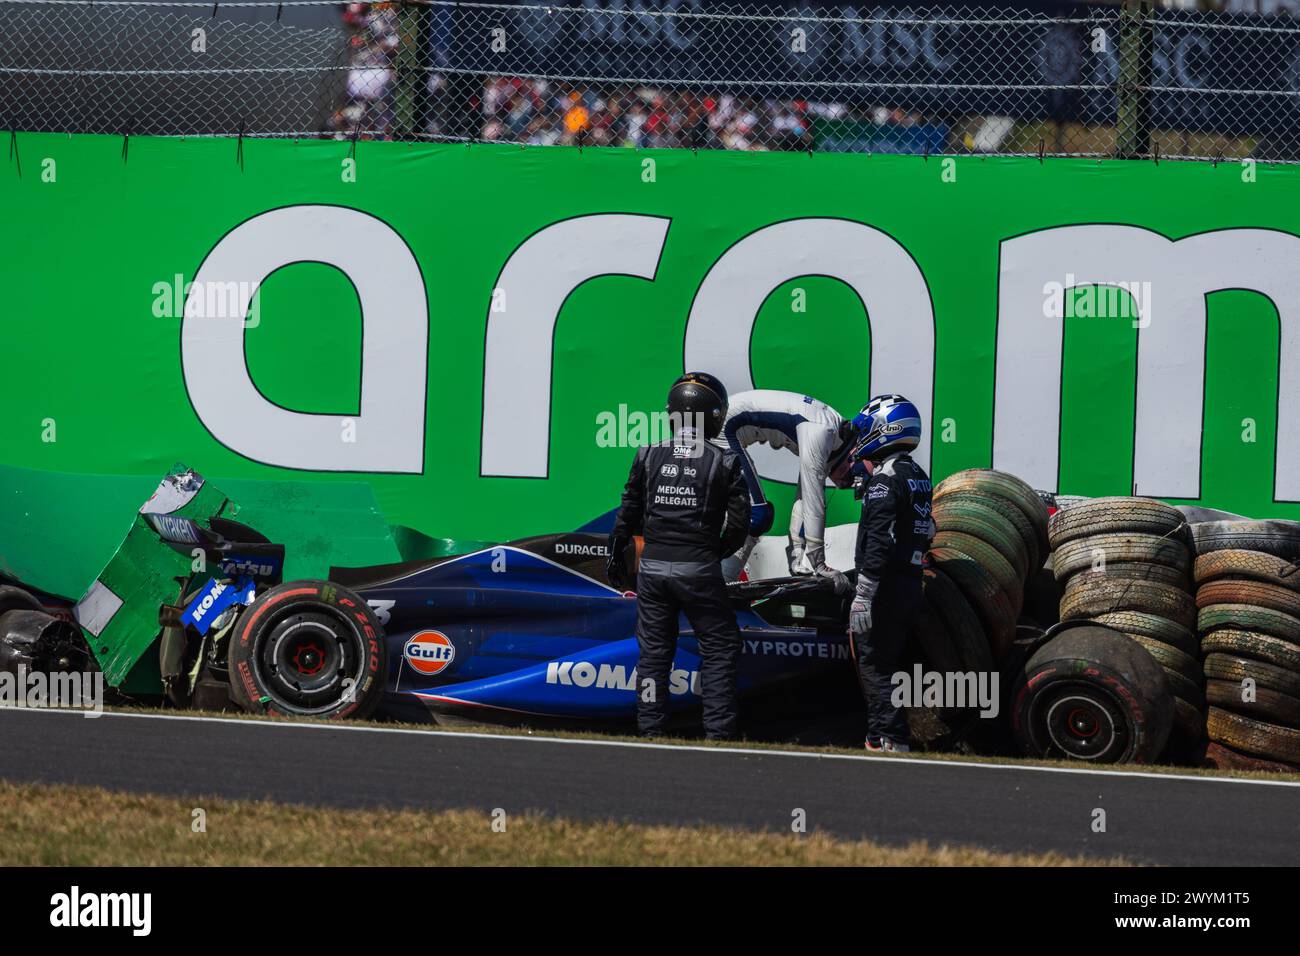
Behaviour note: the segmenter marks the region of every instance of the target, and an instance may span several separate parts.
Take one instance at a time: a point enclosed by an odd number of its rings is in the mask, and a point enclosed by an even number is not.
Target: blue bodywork
[[[604,543],[603,535],[567,535],[568,548],[584,548],[598,558],[564,563],[528,547],[508,543],[462,556],[387,569],[361,569],[340,581],[359,593],[375,611],[387,634],[389,663],[388,690],[382,709],[408,718],[417,712],[505,718],[526,716],[596,720],[629,718],[635,714],[636,595],[617,590],[595,576]],[[789,619],[773,625],[741,599],[736,602],[743,644],[738,673],[741,694],[834,667],[849,668],[850,651],[844,630],[797,625]],[[685,616],[670,684],[674,710],[698,707],[698,644]]]

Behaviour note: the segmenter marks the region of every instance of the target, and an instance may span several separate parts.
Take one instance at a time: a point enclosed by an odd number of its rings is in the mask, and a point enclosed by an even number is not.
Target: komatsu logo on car
[[[632,691],[637,690],[637,672],[635,666],[629,671],[624,665],[596,664],[586,661],[553,661],[547,664],[546,683],[554,685]],[[698,694],[698,670],[672,669],[669,678],[670,694],[681,696],[690,693]]]
[[[254,558],[240,557],[234,557],[229,559],[221,561],[219,566],[222,572],[228,576],[247,575],[264,578],[273,576],[278,570],[278,563],[262,561]]]
[[[217,581],[212,588],[200,599],[197,605],[191,612],[191,617],[194,622],[199,622],[226,590],[228,585]]]

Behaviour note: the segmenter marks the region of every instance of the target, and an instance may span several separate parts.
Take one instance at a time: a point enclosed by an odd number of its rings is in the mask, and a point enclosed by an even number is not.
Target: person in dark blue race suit
[[[853,421],[861,437],[851,454],[863,474],[863,503],[855,547],[856,587],[850,611],[849,636],[867,708],[866,748],[872,751],[905,752],[910,749],[906,717],[892,701],[892,676],[898,668],[907,638],[921,605],[923,560],[935,530],[931,512],[931,482],[927,473],[908,454],[919,445],[922,425],[918,408],[900,395],[884,395],[872,399]]]

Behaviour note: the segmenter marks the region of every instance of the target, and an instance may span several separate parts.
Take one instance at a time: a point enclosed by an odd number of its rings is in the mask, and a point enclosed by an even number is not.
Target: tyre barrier
[[[1026,655],[1016,653],[1019,622],[1029,580],[1038,580],[1047,552],[1047,508],[1031,486],[1011,475],[986,469],[971,469],[950,476],[934,488],[931,514],[937,530],[924,564],[922,606],[913,636],[920,661],[927,669],[944,673],[999,674],[1001,693],[1006,698],[1019,672],[1018,664],[1003,674],[1014,658],[1022,663]],[[1009,751],[1008,720],[980,720],[976,709],[910,709],[908,717],[914,745],[929,749],[960,749],[977,752]]]
[[[1284,521],[1213,521],[1190,525],[1197,554],[1192,570],[1196,587],[1197,625],[1207,705],[1205,764],[1232,769],[1290,772],[1300,771],[1300,569],[1300,523]]]
[[[1117,630],[1145,652],[1163,671],[1172,708],[1172,728],[1164,757],[1175,761],[1197,760],[1204,735],[1204,677],[1200,665],[1200,648],[1196,633],[1198,609],[1191,587],[1192,554],[1185,520],[1180,510],[1156,500],[1129,496],[1074,500],[1053,514],[1048,528],[1053,571],[1061,587],[1060,620],[1087,621]]]
[[[1024,604],[1027,581],[1039,573],[1047,553],[1047,508],[1040,496],[1026,483],[1012,475],[988,469],[969,469],[950,476],[934,487],[932,511],[937,533],[927,556],[927,568],[938,575],[926,574],[925,601],[939,618],[959,617],[967,623],[978,621],[985,651],[977,655],[967,648],[963,658],[977,665],[968,669],[989,670],[1006,658],[1016,638],[1016,630]],[[964,629],[963,638],[969,642],[971,636]]]

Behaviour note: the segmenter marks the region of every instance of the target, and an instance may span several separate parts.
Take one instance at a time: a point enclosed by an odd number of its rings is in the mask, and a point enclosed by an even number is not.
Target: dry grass
[[[507,817],[504,832],[495,831],[490,814],[463,810],[436,812],[319,809],[262,802],[164,797],[117,793],[95,788],[0,783],[0,866],[211,865],[309,865],[746,866],[1051,866],[1098,865],[1095,861],[1052,855],[1001,854],[973,848],[929,847],[923,843],[894,848],[870,842],[841,841],[818,833],[803,835],[749,832],[718,827],[644,826],[610,822],[586,823],[530,815]],[[206,813],[206,833],[192,831],[196,807]]]

